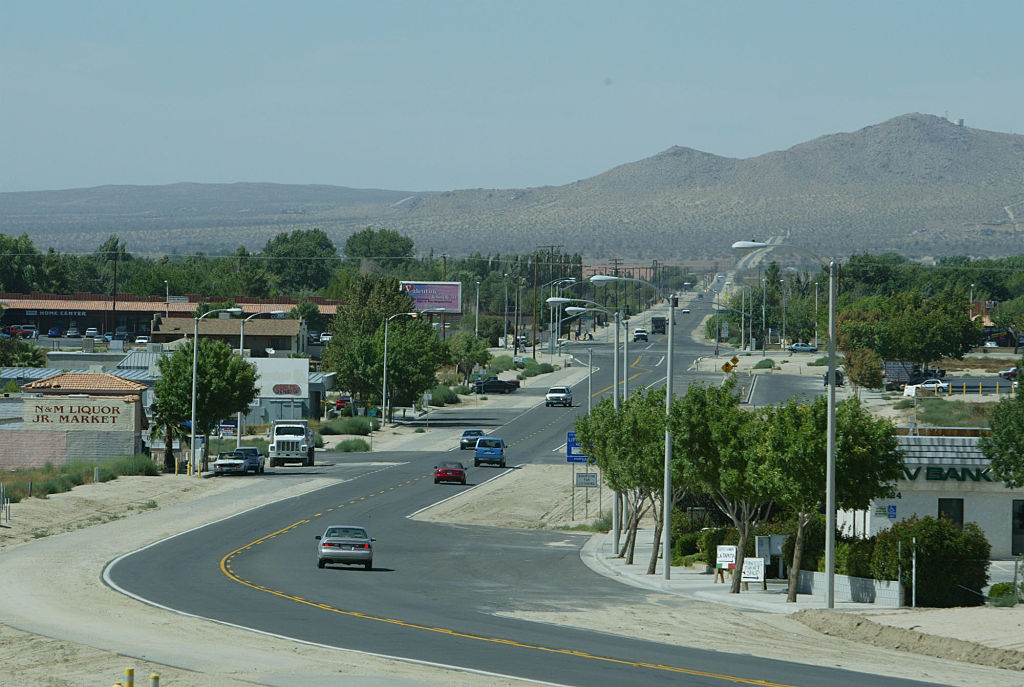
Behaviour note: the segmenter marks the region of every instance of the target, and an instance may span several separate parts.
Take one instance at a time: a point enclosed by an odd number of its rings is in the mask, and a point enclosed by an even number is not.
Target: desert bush
[[[895,523],[891,528],[878,534],[871,562],[872,576],[878,579],[896,579],[901,564],[898,551],[902,542],[902,584],[909,589],[911,585],[911,563],[914,552],[913,538],[916,538],[917,580],[917,605],[936,607],[975,606],[985,602],[980,590],[987,584],[991,547],[977,523],[966,523],[961,531],[947,518],[915,518]]]
[[[760,361],[753,366],[753,369],[771,369],[775,367],[775,362],[771,359],[765,358]]]
[[[436,385],[430,392],[431,395],[430,406],[443,406],[447,404],[456,404],[460,402],[457,394],[449,387],[445,385]]]
[[[837,573],[857,577],[872,578],[871,562],[875,541],[874,537],[867,539],[855,539],[838,541],[836,545],[835,565]]]
[[[364,439],[349,439],[339,443],[336,450],[343,452],[363,452],[371,450],[369,445]]]
[[[347,434],[365,436],[379,428],[379,421],[374,418],[370,418],[363,416],[358,416],[354,417],[341,417],[322,424],[319,430],[320,434],[325,435],[338,435]]]

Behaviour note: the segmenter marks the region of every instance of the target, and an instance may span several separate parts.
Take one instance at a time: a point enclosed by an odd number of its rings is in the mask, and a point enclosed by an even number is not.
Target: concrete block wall
[[[134,454],[134,434],[130,432],[69,431],[53,430],[10,430],[0,429],[0,470],[40,468],[49,463],[57,467],[75,459],[102,460]]]
[[[849,602],[872,603],[889,608],[900,608],[903,603],[902,587],[895,581],[876,580],[836,574],[834,578],[834,596],[836,603]],[[827,581],[825,573],[800,570],[798,582],[798,593],[815,595],[824,597],[826,593]]]

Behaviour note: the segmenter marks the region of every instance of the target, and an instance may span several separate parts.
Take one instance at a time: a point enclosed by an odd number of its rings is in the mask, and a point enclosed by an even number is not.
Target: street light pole
[[[386,426],[388,405],[387,396],[387,362],[388,332],[389,324],[391,320],[401,316],[406,316],[417,317],[419,313],[413,312],[397,313],[385,319],[385,332],[383,354],[382,406],[382,411],[381,426]]]
[[[826,548],[825,552],[826,596],[826,607],[830,609],[835,608],[834,587],[835,561],[836,502],[836,405],[835,401],[836,381],[836,341],[835,308],[837,280],[836,276],[838,265],[836,259],[831,259],[827,264],[829,275],[829,335],[827,415],[826,493]],[[771,244],[749,241],[738,241],[732,244],[733,249],[744,253],[773,247],[788,247],[811,257],[823,266],[827,265],[822,259],[812,252],[802,248],[786,244]]]
[[[762,278],[762,294],[763,298],[762,309],[762,357],[766,357],[766,350],[768,335],[768,330],[766,324],[766,278]]]
[[[165,284],[165,317],[169,317],[169,284],[168,280],[163,280]]]
[[[284,314],[284,310],[273,310],[275,311],[260,312],[249,316],[241,320],[240,325],[240,336],[239,355],[244,361],[244,333],[245,323],[254,318],[264,314],[271,315],[279,315]],[[243,417],[243,413],[239,411],[236,418],[236,448],[241,447],[241,441]]]
[[[507,342],[508,326],[508,275],[506,272],[503,276],[505,297],[504,302],[504,317],[503,346],[503,350],[508,348]]]
[[[199,321],[208,316],[215,313],[225,312],[239,315],[242,311],[240,307],[229,308],[212,310],[194,318],[193,358],[192,373],[192,379],[190,437],[190,449],[192,453],[190,467],[195,475],[199,475],[199,465],[197,459],[196,450],[197,396],[197,376]]]
[[[479,301],[480,281],[476,281],[476,307],[475,320],[474,335],[478,337],[479,321]]]

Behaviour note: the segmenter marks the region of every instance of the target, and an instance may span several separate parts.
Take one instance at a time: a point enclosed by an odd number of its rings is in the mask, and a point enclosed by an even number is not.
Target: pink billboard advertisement
[[[403,292],[413,298],[415,304],[414,309],[418,311],[429,311],[451,313],[461,313],[461,282],[421,282],[401,281],[401,288]]]

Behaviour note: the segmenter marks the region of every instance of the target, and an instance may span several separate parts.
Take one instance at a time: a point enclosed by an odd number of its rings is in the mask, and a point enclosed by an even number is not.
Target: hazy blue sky
[[[181,181],[313,183],[404,190],[557,185],[585,178],[679,145],[730,157],[752,157],[830,133],[856,130],[911,111],[965,119],[970,127],[1017,133],[1024,118],[1022,35],[1023,2],[779,2],[505,1],[217,2],[19,2],[3,0],[0,22],[0,191],[55,189],[112,184],[163,184]]]

